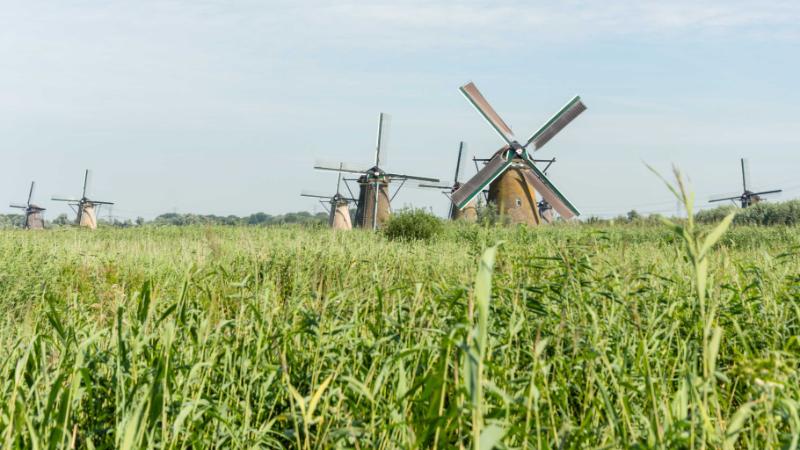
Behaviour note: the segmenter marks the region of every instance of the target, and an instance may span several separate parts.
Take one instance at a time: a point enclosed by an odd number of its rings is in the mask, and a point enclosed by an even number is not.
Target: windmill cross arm
[[[327,199],[331,198],[331,196],[327,196],[314,194],[304,193],[299,194],[304,197],[308,197],[317,198]]]
[[[419,184],[418,187],[423,188],[443,189],[451,189],[452,187],[453,186],[436,185],[430,184],[426,184],[422,183],[424,184]]]
[[[425,181],[435,183],[440,182],[440,180],[435,178],[421,177],[402,174],[386,173],[386,176],[391,178],[411,180]]]
[[[336,167],[331,167],[319,165],[315,165],[313,168],[317,170],[322,170],[339,172],[352,173],[356,173],[361,174],[365,172],[365,170],[359,170],[346,168]]]
[[[733,197],[729,197],[713,199],[709,200],[709,203],[724,201],[735,200],[737,200],[741,198],[741,196],[731,196]]]
[[[27,209],[27,207],[26,205],[16,204],[10,204],[9,207],[14,208],[23,209]]]
[[[778,193],[782,192],[782,189],[777,189],[779,190],[773,190],[757,192],[750,194],[753,195],[764,195],[769,194]]]
[[[100,201],[88,200],[88,204],[89,203],[96,205],[114,205],[114,202]]]
[[[71,202],[78,202],[81,200],[72,198],[55,197],[53,197],[50,199],[54,201]]]

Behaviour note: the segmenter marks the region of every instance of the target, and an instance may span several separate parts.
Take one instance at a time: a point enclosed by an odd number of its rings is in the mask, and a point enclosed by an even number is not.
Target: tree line
[[[209,225],[240,226],[244,225],[255,226],[267,226],[289,224],[296,224],[310,226],[325,225],[328,220],[328,214],[323,212],[315,213],[303,211],[276,215],[272,215],[261,212],[242,217],[234,215],[223,216],[211,215],[172,213],[162,214],[151,220],[146,220],[141,217],[134,219],[98,218],[98,226],[112,226],[121,228],[139,226],[174,226]],[[10,228],[21,227],[24,221],[24,214],[5,214],[0,216],[0,228]],[[61,214],[52,220],[45,223],[49,226],[54,227],[66,226],[74,224],[74,218],[65,214]]]

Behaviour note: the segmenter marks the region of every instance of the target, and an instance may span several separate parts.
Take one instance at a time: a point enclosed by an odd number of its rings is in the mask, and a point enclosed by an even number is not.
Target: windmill
[[[454,180],[452,186],[443,185],[421,184],[419,186],[425,188],[430,188],[443,190],[446,195],[450,196],[461,187],[460,176],[462,170],[465,162],[467,144],[462,141],[459,145],[458,156],[456,162]],[[448,216],[451,220],[456,220],[460,219],[471,222],[475,222],[477,218],[476,200],[473,199],[462,209],[457,208],[451,201]]]
[[[356,225],[361,228],[370,228],[374,230],[380,227],[388,218],[390,214],[390,206],[391,202],[407,180],[415,180],[437,183],[439,179],[414,176],[395,173],[388,173],[381,168],[381,156],[385,157],[390,118],[388,114],[380,113],[374,166],[365,170],[352,167],[341,164],[337,167],[321,164],[315,164],[314,169],[361,174],[357,181],[359,185],[359,195],[357,200]],[[390,198],[389,194],[389,187],[390,181],[400,180],[401,184]]]
[[[53,197],[52,200],[59,201],[68,202],[70,206],[76,211],[77,215],[76,222],[79,226],[91,229],[97,229],[96,211],[100,205],[113,205],[113,202],[90,200],[87,196],[87,190],[89,179],[89,170],[85,171],[82,195],[81,199]]]
[[[35,182],[32,181],[30,186],[29,195],[26,204],[11,204],[10,207],[25,210],[25,220],[23,226],[26,229],[44,229],[44,222],[42,214],[45,209],[32,203],[32,200],[35,186]]]
[[[320,202],[328,209],[329,215],[329,226],[334,229],[341,230],[348,230],[352,229],[349,205],[352,202],[356,202],[351,193],[351,197],[345,197],[340,192],[342,177],[342,172],[339,172],[337,182],[336,193],[332,196],[319,195],[303,191],[301,196],[321,199]],[[325,206],[325,203],[329,203],[330,207]],[[340,163],[340,170],[344,165]],[[326,202],[322,199],[328,200]]]
[[[541,220],[538,210],[540,206],[536,200],[536,191],[540,194],[543,200],[563,218],[568,219],[579,215],[577,208],[562,194],[536,165],[539,160],[533,159],[532,153],[540,149],[582,112],[586,109],[579,96],[574,97],[523,144],[519,142],[508,125],[503,121],[473,83],[471,82],[459,88],[461,92],[482,115],[502,138],[506,144],[491,157],[483,168],[474,176],[453,193],[452,200],[458,209],[463,209],[480,193],[488,186],[489,190],[488,200],[498,206],[500,214],[508,217],[512,223],[539,224]]]
[[[743,158],[740,159],[742,175],[742,182],[743,192],[739,195],[728,197],[713,199],[708,202],[733,201],[734,203],[738,200],[740,202],[741,208],[746,208],[763,200],[760,196],[764,195],[783,192],[781,189],[756,192],[751,191],[749,187],[749,164],[747,160]]]

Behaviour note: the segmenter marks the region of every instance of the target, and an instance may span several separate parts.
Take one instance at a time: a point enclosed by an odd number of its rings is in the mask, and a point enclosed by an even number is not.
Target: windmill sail
[[[31,204],[32,199],[34,191],[35,186],[35,182],[31,182],[31,186],[29,192],[29,196],[27,201],[27,205],[30,206]]]
[[[533,144],[533,149],[537,150],[543,146],[580,114],[588,108],[581,102],[580,96],[576,96],[549,120],[535,133],[530,138],[525,145],[526,149],[529,145]]]
[[[379,167],[388,161],[388,148],[389,132],[391,120],[391,115],[384,113],[380,113],[379,118],[379,123],[377,140],[376,145],[375,167]]]
[[[580,215],[578,210],[532,162],[528,156],[524,159],[533,172],[523,171],[526,179],[542,197],[546,201],[557,211],[562,218],[567,219]]]
[[[85,170],[85,174],[83,188],[82,198],[86,198],[87,196],[88,183],[89,183],[90,172],[87,168],[87,170]]]
[[[750,177],[749,168],[749,163],[745,158],[741,158],[742,179],[743,185],[743,191],[748,193],[749,189],[749,181]]]
[[[517,141],[510,127],[506,124],[480,92],[473,82],[471,82],[459,88],[461,92],[492,126],[508,144]]]
[[[462,209],[476,196],[492,182],[504,172],[512,162],[512,158],[508,154],[508,150],[499,152],[474,176],[453,193],[452,200],[458,209]]]
[[[459,150],[456,167],[454,178],[454,186],[458,185],[460,178],[460,174],[463,169],[464,164],[465,164],[467,144],[465,142],[461,141],[459,146]]]

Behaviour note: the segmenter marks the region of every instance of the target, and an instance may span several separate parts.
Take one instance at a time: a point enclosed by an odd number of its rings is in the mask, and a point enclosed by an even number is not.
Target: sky
[[[34,201],[47,208],[48,218],[70,210],[50,197],[80,195],[84,168],[92,170],[89,197],[117,203],[108,213],[122,219],[172,212],[227,215],[324,210],[316,201],[298,196],[303,189],[329,195],[335,191],[336,173],[312,170],[315,161],[343,161],[368,167],[373,159],[379,112],[393,116],[385,170],[452,180],[459,141],[467,142],[470,156],[486,158],[501,146],[502,140],[460,94],[458,87],[472,80],[519,137],[527,137],[577,93],[589,108],[536,154],[536,158],[557,158],[547,175],[586,217],[622,215],[630,210],[675,214],[676,202],[646,164],[667,175],[674,164],[688,176],[701,208],[715,195],[740,193],[739,157],[748,157],[753,188],[784,188],[774,202],[800,197],[800,136],[800,2],[739,0],[471,1],[228,1],[206,0],[71,1],[3,0],[0,14],[0,203],[23,202],[32,179],[38,182]],[[439,192],[404,186],[394,201],[393,208],[424,207],[445,215],[449,200]]]

